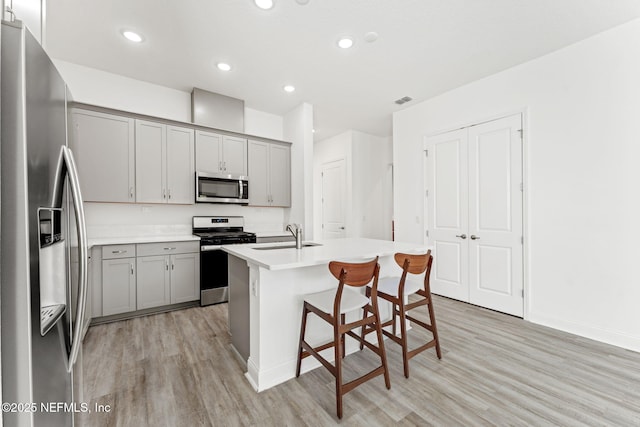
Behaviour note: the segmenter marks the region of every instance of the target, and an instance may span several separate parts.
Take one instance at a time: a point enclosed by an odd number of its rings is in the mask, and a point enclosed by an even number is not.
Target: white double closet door
[[[522,141],[522,120],[519,114],[504,118],[425,138],[425,203],[427,243],[434,248],[434,264],[431,279],[431,292],[517,316],[523,317],[523,244]]]

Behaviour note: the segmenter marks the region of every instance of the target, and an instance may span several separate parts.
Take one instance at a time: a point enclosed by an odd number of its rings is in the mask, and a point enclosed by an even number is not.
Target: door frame
[[[523,184],[522,199],[522,217],[523,253],[522,257],[523,281],[523,320],[529,320],[531,303],[532,298],[530,288],[531,279],[530,274],[531,269],[529,268],[531,261],[530,247],[529,242],[531,234],[529,217],[530,217],[529,189],[531,188],[529,161],[529,110],[527,106],[522,108],[501,113],[470,121],[462,122],[456,125],[423,135],[421,149],[422,153],[423,185],[422,189],[423,201],[422,205],[423,209],[422,221],[423,229],[423,244],[426,244],[427,219],[428,211],[426,194],[427,186],[427,181],[426,158],[424,154],[426,139],[435,136],[457,130],[504,118],[513,115],[520,114],[522,121],[522,180]]]

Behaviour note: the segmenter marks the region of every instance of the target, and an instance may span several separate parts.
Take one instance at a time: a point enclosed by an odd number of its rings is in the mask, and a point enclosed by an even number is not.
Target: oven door
[[[201,249],[200,272],[201,302],[201,306],[219,303],[228,301],[228,257],[227,253],[219,249]]]
[[[249,204],[249,197],[248,178],[244,176],[221,175],[196,172],[196,202],[215,203],[224,203]]]

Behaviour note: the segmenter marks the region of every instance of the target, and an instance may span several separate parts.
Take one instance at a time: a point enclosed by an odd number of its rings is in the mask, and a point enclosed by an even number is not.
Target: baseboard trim
[[[640,353],[640,337],[592,326],[560,319],[554,316],[541,313],[530,312],[528,318],[530,322],[566,332],[586,338],[612,345]]]

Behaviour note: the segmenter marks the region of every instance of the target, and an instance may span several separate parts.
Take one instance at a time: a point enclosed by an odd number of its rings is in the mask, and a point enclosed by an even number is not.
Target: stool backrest
[[[364,286],[370,283],[374,277],[377,277],[379,269],[378,260],[378,256],[375,259],[369,262],[361,263],[348,263],[335,261],[329,262],[329,269],[335,278],[339,280],[343,283],[349,286],[360,287]]]
[[[428,269],[430,270],[433,258],[431,255],[431,250],[428,250],[426,254],[414,254],[396,253],[394,257],[395,261],[401,268],[405,269],[405,264],[408,260],[408,264],[406,267],[406,272],[414,274],[420,274],[424,272]]]
[[[335,319],[339,316],[344,285],[356,287],[360,287],[365,286],[373,281],[371,288],[371,299],[377,313],[377,285],[380,267],[378,263],[378,256],[374,260],[363,263],[348,263],[333,261],[329,263],[329,269],[333,276],[340,281],[335,297],[333,310]]]

